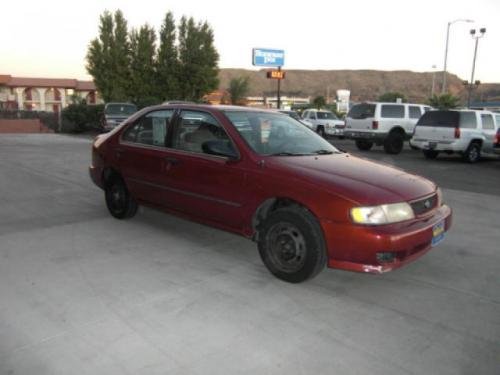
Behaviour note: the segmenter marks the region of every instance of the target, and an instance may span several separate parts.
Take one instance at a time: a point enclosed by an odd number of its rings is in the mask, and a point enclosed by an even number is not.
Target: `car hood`
[[[291,172],[302,180],[362,205],[374,205],[413,200],[433,193],[436,189],[436,184],[424,178],[404,171],[398,168],[356,157],[346,153],[329,155],[307,156],[293,156],[271,157],[266,165],[275,170],[275,174],[279,176],[281,170],[286,176]]]

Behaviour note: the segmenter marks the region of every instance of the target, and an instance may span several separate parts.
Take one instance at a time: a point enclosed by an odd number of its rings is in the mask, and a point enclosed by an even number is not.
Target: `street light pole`
[[[445,93],[447,89],[446,84],[447,62],[448,48],[449,42],[449,38],[450,26],[455,23],[460,22],[465,22],[470,23],[475,21],[468,19],[457,19],[452,21],[448,22],[447,27],[446,42],[445,49],[444,66],[443,71],[442,90],[442,94],[446,94]]]
[[[474,82],[475,65],[477,53],[478,45],[478,40],[483,37],[486,31],[486,28],[481,28],[480,30],[480,34],[476,36],[476,30],[471,28],[470,33],[473,39],[475,39],[475,45],[473,61],[472,69],[471,78],[468,89],[468,93],[467,108],[470,108],[471,95]]]

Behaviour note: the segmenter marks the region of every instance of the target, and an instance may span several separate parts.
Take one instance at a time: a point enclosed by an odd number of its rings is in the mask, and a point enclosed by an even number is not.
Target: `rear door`
[[[381,132],[387,133],[394,127],[398,126],[403,128],[407,134],[412,134],[413,129],[409,124],[408,118],[405,112],[406,110],[405,105],[401,104],[380,104],[380,113],[379,128]]]
[[[484,137],[483,145],[482,150],[489,153],[493,151],[493,145],[495,140],[496,132],[494,120],[493,115],[489,113],[480,113],[482,128],[482,133]]]
[[[375,116],[376,104],[368,103],[362,103],[353,106],[346,116],[346,131],[352,130],[359,131],[372,131],[372,123]]]
[[[120,145],[117,151],[118,163],[120,171],[125,180],[128,188],[134,197],[143,201],[155,204],[159,204],[164,199],[163,194],[165,193],[161,177],[163,171],[165,167],[166,148],[165,144],[167,133],[169,129],[174,112],[174,109],[164,109],[150,112],[142,116],[126,129],[122,135],[120,141]]]

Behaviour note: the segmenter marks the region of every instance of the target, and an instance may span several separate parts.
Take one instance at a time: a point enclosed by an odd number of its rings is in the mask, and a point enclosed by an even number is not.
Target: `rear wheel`
[[[356,146],[359,150],[366,151],[371,149],[373,145],[373,142],[371,141],[366,140],[362,139],[359,139],[355,141]]]
[[[317,131],[318,134],[324,138],[326,138],[326,134],[325,130],[323,126],[318,126]]]
[[[299,283],[317,275],[326,266],[326,248],[320,226],[315,217],[305,208],[298,206],[289,206],[271,212],[259,228],[259,239],[258,246],[261,259],[271,273],[281,280],[293,283]]]
[[[112,216],[118,219],[125,219],[133,217],[137,213],[138,206],[135,200],[131,196],[125,184],[121,178],[117,177],[113,177],[111,181],[105,186],[105,199],[108,210]]]
[[[423,152],[424,157],[427,159],[436,159],[439,153],[438,151],[432,150],[422,150]]]
[[[391,132],[384,141],[384,151],[389,154],[398,154],[402,151],[404,143],[404,135],[399,132]]]
[[[471,143],[467,149],[463,154],[463,160],[469,163],[475,163],[480,159],[481,155],[481,147],[479,143],[475,142]]]

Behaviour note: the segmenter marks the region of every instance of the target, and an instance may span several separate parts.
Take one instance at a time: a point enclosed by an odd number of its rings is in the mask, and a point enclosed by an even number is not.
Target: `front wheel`
[[[438,151],[432,150],[422,150],[423,154],[426,159],[436,159],[439,153]]]
[[[404,138],[402,134],[398,132],[393,132],[388,135],[384,142],[384,151],[389,154],[398,154],[402,151],[404,143]]]
[[[118,219],[125,219],[133,217],[137,213],[138,206],[135,200],[131,196],[125,184],[121,178],[115,177],[109,182],[105,188],[105,199],[108,210],[112,216]]]
[[[323,126],[319,126],[318,125],[317,132],[321,137],[326,138],[326,134],[325,130]]]
[[[373,142],[371,141],[360,139],[359,139],[355,141],[356,146],[359,150],[366,151],[370,150],[372,148],[373,144]]]
[[[322,231],[315,217],[305,208],[298,206],[289,206],[277,210],[269,214],[259,229],[259,237],[258,248],[262,260],[270,272],[278,278],[291,283],[300,283],[317,275],[326,266],[326,247],[324,243]]]

